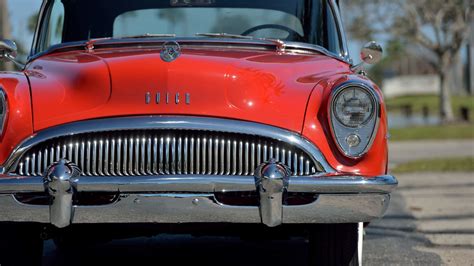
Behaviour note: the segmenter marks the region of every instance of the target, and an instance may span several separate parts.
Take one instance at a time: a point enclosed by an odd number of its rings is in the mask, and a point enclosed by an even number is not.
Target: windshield
[[[340,35],[334,15],[326,0],[169,0],[51,0],[46,8],[46,17],[42,26],[37,50],[43,51],[53,45],[70,42],[81,41],[98,38],[158,37],[165,38],[230,38],[255,38],[278,39],[286,41],[307,43],[322,46],[337,54],[341,54]]]

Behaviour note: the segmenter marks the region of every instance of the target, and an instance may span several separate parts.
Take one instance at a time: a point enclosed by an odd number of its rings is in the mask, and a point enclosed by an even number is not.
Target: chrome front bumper
[[[398,184],[396,179],[392,176],[365,177],[359,176],[333,176],[289,177],[280,163],[272,162],[262,166],[256,176],[164,176],[142,177],[125,176],[119,177],[79,177],[73,168],[68,168],[63,165],[49,170],[44,178],[0,175],[0,222],[35,222],[55,225],[60,228],[73,224],[104,223],[263,223],[269,226],[276,226],[280,224],[343,223],[367,222],[382,217],[388,206],[391,192]],[[108,192],[120,194],[120,199],[111,204],[98,206],[73,206],[71,199],[73,194],[82,192]],[[239,206],[222,204],[216,199],[215,194],[227,192],[259,192],[260,206]],[[287,206],[282,203],[282,197],[289,192],[317,193],[318,197],[316,201],[305,205]],[[51,197],[51,205],[27,205],[16,200],[15,193],[42,193],[47,192]]]

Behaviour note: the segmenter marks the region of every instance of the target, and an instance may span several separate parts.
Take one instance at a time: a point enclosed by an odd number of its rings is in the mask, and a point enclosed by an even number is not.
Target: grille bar
[[[18,165],[16,173],[25,176],[41,176],[48,166],[63,157],[75,163],[82,169],[85,176],[136,176],[159,175],[253,175],[255,168],[263,162],[273,158],[282,162],[290,168],[294,175],[300,176],[316,174],[317,170],[314,162],[301,150],[288,144],[267,138],[240,134],[197,131],[170,131],[150,130],[146,131],[124,131],[116,132],[83,134],[72,137],[61,137],[38,144],[25,154]]]

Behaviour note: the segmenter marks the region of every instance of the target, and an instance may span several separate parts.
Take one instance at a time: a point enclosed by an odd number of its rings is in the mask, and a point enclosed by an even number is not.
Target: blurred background
[[[374,223],[368,228],[365,255],[367,264],[379,265],[386,264],[435,264],[471,265],[474,260],[474,21],[472,0],[340,0],[354,63],[360,63],[359,51],[367,41],[374,40],[381,43],[385,49],[384,59],[376,65],[364,67],[367,73],[383,90],[388,111],[391,137],[390,148],[390,171],[399,177],[400,189],[393,195],[393,203],[385,219]],[[0,0],[0,39],[13,39],[18,43],[21,61],[26,61],[31,44],[41,0]],[[380,253],[380,246],[398,250],[396,256]],[[14,70],[14,65],[1,63],[0,70]],[[52,248],[45,252],[50,255],[47,260],[54,261],[54,252]]]
[[[366,67],[366,72],[382,89],[386,98],[392,135],[392,140],[421,139],[425,138],[438,139],[448,138],[467,139],[473,137],[474,127],[474,27],[468,27],[474,24],[470,7],[474,4],[469,0],[422,0],[410,1],[409,5],[403,0],[341,0],[342,11],[349,39],[351,54],[355,63],[360,63],[359,52],[364,43],[373,40],[381,43],[385,50],[385,56],[382,62],[374,66]],[[41,0],[0,0],[0,39],[14,39],[19,47],[20,60],[25,61],[30,50]],[[1,64],[0,70],[14,70],[13,64]]]

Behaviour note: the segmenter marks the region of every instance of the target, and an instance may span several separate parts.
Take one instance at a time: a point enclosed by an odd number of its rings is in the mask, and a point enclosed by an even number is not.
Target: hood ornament
[[[166,62],[171,62],[177,59],[181,54],[181,48],[179,44],[175,41],[170,41],[165,43],[164,42],[160,55],[161,59]]]

